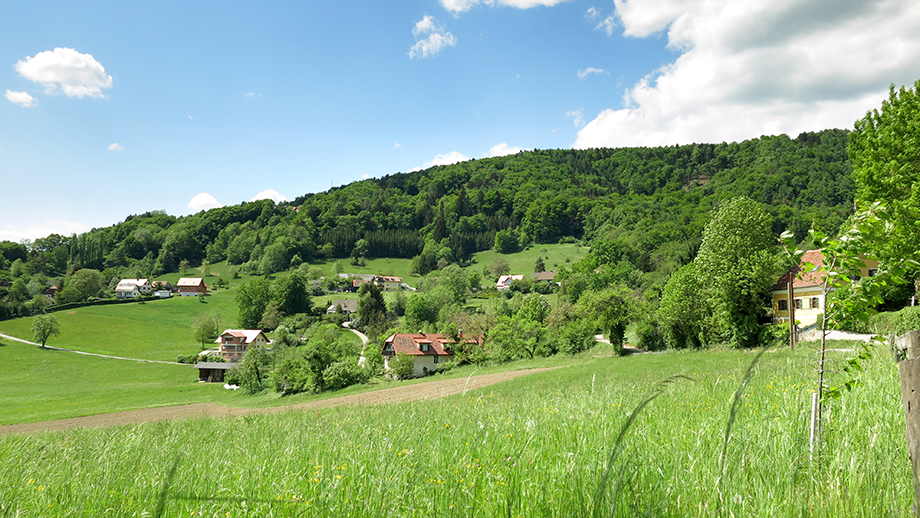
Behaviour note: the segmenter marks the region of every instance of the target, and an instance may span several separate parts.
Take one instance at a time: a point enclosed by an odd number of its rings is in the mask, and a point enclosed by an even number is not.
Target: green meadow
[[[732,428],[726,431],[733,396],[755,354],[736,351],[673,352],[625,357],[559,359],[562,367],[449,398],[371,407],[342,407],[317,411],[188,420],[0,437],[0,516],[313,516],[822,516],[911,516],[912,496],[910,467],[906,452],[897,368],[884,352],[866,365],[861,387],[828,405],[822,449],[809,461],[808,424],[814,377],[814,351],[802,346],[796,351],[781,349],[764,353],[740,401]],[[659,386],[662,394],[639,412],[638,405]],[[631,415],[633,420],[613,454],[611,450]]]
[[[61,335],[49,338],[47,345],[95,353],[144,359],[175,361],[178,354],[191,354],[201,350],[201,344],[194,341],[192,322],[197,314],[215,311],[220,314],[225,327],[235,327],[238,311],[234,298],[235,290],[213,290],[203,303],[196,297],[174,297],[143,302],[96,306],[89,306],[52,313],[60,324]],[[0,332],[28,340],[32,338],[31,317],[0,322]]]

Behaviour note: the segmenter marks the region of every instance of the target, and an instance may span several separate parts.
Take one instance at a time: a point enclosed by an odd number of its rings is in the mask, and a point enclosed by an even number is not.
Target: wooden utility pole
[[[920,516],[920,331],[912,331],[896,338],[894,343],[898,349],[906,352],[905,359],[898,363],[905,416],[906,435],[909,457],[912,465],[913,473],[914,501],[914,516]]]
[[[790,345],[792,350],[794,350],[796,345],[797,339],[795,320],[794,289],[793,287],[795,276],[790,273],[787,285],[788,291],[788,311],[790,326]]]

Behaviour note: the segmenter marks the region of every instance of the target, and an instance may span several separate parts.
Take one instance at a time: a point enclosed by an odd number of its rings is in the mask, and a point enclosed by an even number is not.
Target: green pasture
[[[0,424],[12,424],[65,418],[160,406],[222,401],[235,397],[217,384],[197,384],[197,372],[189,365],[173,365],[124,361],[51,350],[3,339],[0,343],[0,394]]]
[[[537,257],[542,257],[546,271],[557,271],[565,266],[571,268],[572,264],[576,263],[584,258],[591,248],[580,244],[564,243],[562,244],[534,244],[520,252],[512,254],[501,254],[492,250],[474,253],[472,259],[473,263],[471,267],[481,271],[482,267],[488,266],[498,257],[504,258],[509,264],[511,274],[533,274]]]
[[[194,341],[192,322],[198,313],[218,312],[227,328],[236,327],[238,312],[233,289],[213,291],[202,303],[197,297],[186,297],[174,296],[168,299],[159,299],[143,302],[82,307],[53,313],[60,324],[61,335],[50,337],[47,345],[95,353],[136,358],[175,361],[178,354],[191,354],[201,350],[201,344]],[[0,332],[25,339],[32,339],[31,325],[32,317],[0,322]]]
[[[0,516],[99,516],[116,509],[118,515],[177,516],[661,516],[686,517],[733,516],[911,516],[912,492],[896,366],[885,354],[867,363],[861,387],[828,404],[823,445],[813,461],[808,458],[808,423],[814,376],[814,351],[805,346],[795,351],[784,349],[764,353],[739,403],[723,454],[732,398],[756,353],[733,351],[675,352],[565,361],[564,367],[448,398],[371,407],[356,407],[231,418],[194,419],[116,427],[0,437]],[[630,415],[635,417],[613,456],[611,450]],[[657,387],[662,393],[640,412],[637,406]]]

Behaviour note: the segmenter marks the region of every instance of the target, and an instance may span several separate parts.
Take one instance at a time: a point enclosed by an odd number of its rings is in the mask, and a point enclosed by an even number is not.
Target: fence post
[[[895,347],[906,352],[905,359],[898,364],[905,417],[906,439],[913,472],[914,502],[913,510],[915,516],[920,516],[920,331],[912,331],[895,338]]]

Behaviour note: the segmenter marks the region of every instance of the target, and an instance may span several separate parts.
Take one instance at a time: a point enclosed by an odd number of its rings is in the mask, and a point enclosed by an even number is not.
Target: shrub
[[[414,372],[414,357],[399,352],[397,355],[389,359],[388,364],[390,371],[399,379],[407,379],[412,377]]]
[[[638,343],[638,347],[647,351],[657,351],[664,350],[666,347],[663,334],[661,329],[657,323],[651,320],[644,320],[637,325],[636,332]]]
[[[363,380],[364,373],[360,366],[354,361],[340,361],[332,364],[323,371],[323,380],[325,388],[335,390],[359,383]]]
[[[437,367],[437,372],[442,373],[447,372],[457,367],[459,365],[455,361],[450,360],[440,363]]]

